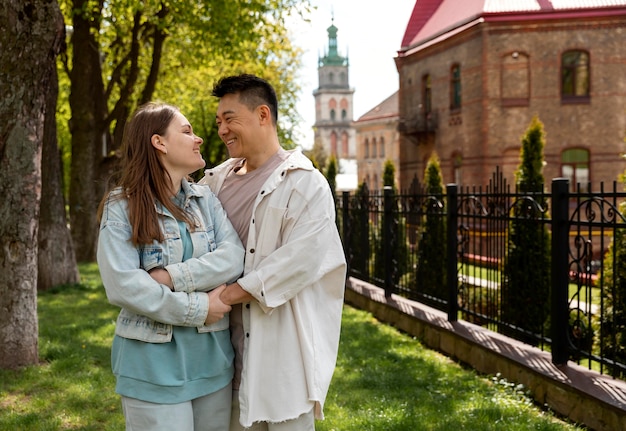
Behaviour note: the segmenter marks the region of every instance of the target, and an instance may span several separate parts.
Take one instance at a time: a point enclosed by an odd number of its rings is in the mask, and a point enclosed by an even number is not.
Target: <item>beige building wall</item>
[[[398,131],[398,92],[394,94],[352,123],[356,136],[356,152],[358,179],[358,184],[366,183],[370,190],[380,191],[383,186],[383,172],[386,160],[392,161],[395,167],[395,178],[396,186],[399,187],[400,181],[400,135]]]

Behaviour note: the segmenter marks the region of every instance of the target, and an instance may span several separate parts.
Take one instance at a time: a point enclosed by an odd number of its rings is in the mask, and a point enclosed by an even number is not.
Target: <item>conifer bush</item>
[[[501,332],[530,344],[536,344],[533,336],[527,333],[542,334],[549,311],[550,297],[550,236],[547,228],[537,221],[543,217],[542,210],[546,210],[546,203],[543,197],[544,178],[542,173],[545,138],[543,125],[535,115],[522,139],[521,161],[516,174],[518,192],[525,197],[516,200],[512,205],[508,236],[508,251],[505,261],[503,272],[501,311],[501,319],[504,323]],[[510,324],[522,331],[506,325]]]
[[[447,298],[446,269],[446,222],[442,202],[444,190],[440,164],[437,154],[433,153],[428,161],[424,177],[425,191],[428,195],[425,205],[420,238],[418,244],[416,275],[417,291],[443,300]]]
[[[401,277],[406,271],[408,250],[407,250],[405,229],[406,223],[400,220],[398,209],[398,202],[394,201],[391,217],[392,229],[392,234],[393,238],[384,238],[383,229],[388,221],[384,212],[383,212],[380,225],[376,228],[376,240],[377,248],[374,257],[375,277],[380,280],[384,280],[387,269],[393,272],[392,277],[394,285],[398,284]],[[391,192],[393,199],[397,199],[398,191],[395,181],[395,166],[391,160],[386,160],[383,169],[383,185],[386,187],[391,187]],[[393,268],[385,268],[384,261],[384,250],[385,244],[394,246],[391,251],[393,255]]]
[[[610,245],[604,259],[603,269],[601,273],[601,285],[605,287],[602,292],[604,308],[601,319],[603,329],[599,335],[601,354],[609,359],[623,364],[626,363],[626,229],[616,227],[614,240]],[[617,377],[624,378],[626,373],[623,369],[609,366],[611,373]],[[620,207],[620,214],[626,218],[626,203],[622,203]]]

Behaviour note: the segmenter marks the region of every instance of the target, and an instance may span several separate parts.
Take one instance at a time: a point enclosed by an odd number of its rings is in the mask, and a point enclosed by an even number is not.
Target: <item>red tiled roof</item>
[[[399,116],[399,91],[397,91],[390,96],[375,107],[361,116],[356,122],[361,122],[380,119],[385,118],[395,117]]]
[[[409,46],[411,42],[441,4],[443,0],[416,0],[415,4],[404,35],[401,46],[404,47]]]
[[[620,7],[626,6],[626,0],[416,0],[416,2],[403,39],[401,49],[405,49],[427,41],[447,32],[467,24],[480,17],[496,17],[500,15],[521,14],[550,14],[587,9],[593,12],[603,8]]]

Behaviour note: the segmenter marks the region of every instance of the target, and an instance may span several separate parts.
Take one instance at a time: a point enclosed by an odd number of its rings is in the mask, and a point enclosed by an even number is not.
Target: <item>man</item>
[[[226,145],[231,158],[216,168],[207,170],[201,183],[209,184],[218,196],[246,249],[244,274],[238,281],[227,286],[218,298],[226,305],[231,305],[231,335],[236,354],[231,430],[297,431],[314,429],[314,419],[323,419],[323,406],[336,363],[346,275],[346,262],[335,222],[334,200],[327,181],[300,151],[287,151],[281,148],[277,133],[277,99],[274,88],[262,78],[245,74],[222,78],[214,87],[212,94],[220,99],[216,119],[220,137]]]

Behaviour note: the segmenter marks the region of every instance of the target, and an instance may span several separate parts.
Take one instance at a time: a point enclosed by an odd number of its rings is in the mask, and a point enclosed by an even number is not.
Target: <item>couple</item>
[[[301,152],[281,149],[277,133],[277,98],[272,85],[260,78],[247,74],[222,78],[211,91],[219,100],[216,118],[220,137],[226,145],[231,159],[206,172],[199,185],[187,181],[188,175],[206,166],[199,149],[202,142],[184,116],[175,108],[164,103],[141,106],[124,129],[122,175],[117,188],[105,196],[99,208],[100,229],[97,259],[109,302],[120,307],[112,348],[112,367],[117,379],[116,391],[121,395],[127,430],[200,431],[255,430],[278,431],[314,430],[314,419],[323,419],[323,406],[337,358],[346,270],[346,263],[335,222],[334,202],[328,183]]]

